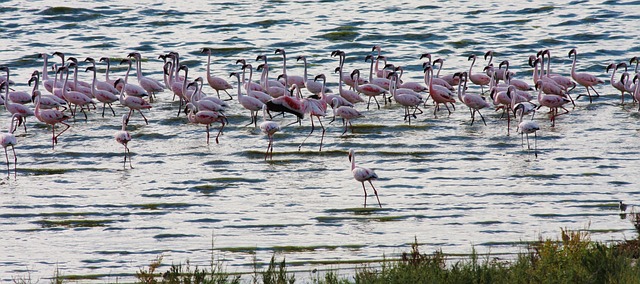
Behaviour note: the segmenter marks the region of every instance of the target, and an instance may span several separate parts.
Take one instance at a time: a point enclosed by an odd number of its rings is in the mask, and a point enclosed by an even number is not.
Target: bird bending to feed
[[[126,168],[127,155],[128,157],[129,155],[129,160],[130,168],[133,169],[131,162],[131,156],[130,151],[128,147],[128,142],[132,140],[132,138],[130,134],[126,129],[127,124],[129,116],[129,114],[124,114],[122,117],[122,126],[121,130],[116,132],[115,135],[115,139],[116,141],[124,146],[124,167]]]
[[[348,156],[351,163],[351,170],[354,177],[357,181],[361,182],[364,192],[365,197],[364,206],[366,207],[367,192],[364,183],[366,181],[368,181],[373,189],[375,195],[379,204],[380,208],[382,208],[378,195],[377,191],[371,182],[379,177],[377,175],[373,170],[368,168],[358,167],[355,164],[355,154],[354,156],[355,151],[350,148]]]

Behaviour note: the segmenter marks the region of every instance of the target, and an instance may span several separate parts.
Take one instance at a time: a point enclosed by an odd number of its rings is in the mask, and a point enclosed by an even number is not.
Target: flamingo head
[[[124,84],[124,79],[120,78],[119,78],[114,82],[114,86],[116,89],[118,85],[123,84]]]
[[[258,71],[259,71],[263,70],[266,66],[266,64],[262,63],[264,64],[259,64],[256,69]]]
[[[35,81],[36,83],[38,80],[38,78],[34,76],[33,76],[29,79],[28,84],[30,87],[31,85],[31,83]]]
[[[88,62],[95,63],[95,60],[91,57],[86,57],[84,61],[84,62]]]
[[[431,58],[431,54],[429,53],[423,53],[422,55],[421,53],[420,59],[424,58],[428,58],[430,62]]]
[[[314,77],[314,81],[317,81],[320,77],[323,81],[326,80],[326,76],[324,74],[320,74]]]
[[[231,72],[229,76],[230,77],[231,77],[235,76],[239,78],[239,74],[236,72]]]
[[[358,75],[356,76],[359,77],[360,73],[359,69],[354,69],[351,73],[350,75],[351,79],[355,80],[354,77],[354,76]]]
[[[211,54],[211,48],[209,48],[205,47],[201,49],[201,53],[204,53]]]
[[[395,65],[390,63],[388,64],[384,64],[386,65],[382,68],[385,69],[396,69]]]
[[[435,65],[437,63],[443,64],[444,60],[445,59],[439,58],[438,58],[434,60],[432,64]]]
[[[242,63],[244,67],[245,63],[246,65],[246,60],[244,59],[237,59],[235,64]]]
[[[622,62],[616,65],[616,69],[621,69],[619,68],[623,67],[625,68],[625,72],[627,72],[628,68],[627,70],[627,66],[626,62]]]
[[[353,149],[349,149],[348,156],[349,161],[351,162],[353,158],[354,154],[354,150]]]
[[[86,68],[85,71],[85,72],[90,71],[95,71],[95,67],[91,66],[90,66]]]
[[[274,54],[280,54],[285,55],[285,50],[280,48],[279,48],[275,50]]]
[[[631,58],[629,62],[629,64],[633,64],[634,62],[638,63],[640,62],[637,57],[638,56],[635,56]]]
[[[506,65],[506,69],[509,69],[509,61],[507,60],[502,61],[499,65],[499,69],[501,69],[503,65]]]
[[[122,59],[119,64],[120,65],[125,64],[129,63],[127,64],[131,64],[131,60],[127,58],[123,59]]]
[[[577,53],[576,49],[574,48],[570,50],[568,56],[570,59],[572,55],[576,55]]]
[[[431,68],[431,66],[430,62],[424,62],[422,65],[423,71],[426,72],[428,68],[429,69]]]
[[[365,57],[365,62],[368,62],[370,59],[373,63],[373,55],[370,54]]]
[[[110,62],[110,58],[108,57],[102,57],[98,60],[101,62],[107,62],[108,65]]]
[[[468,57],[468,61],[475,60],[476,59],[476,55],[474,54],[473,54]]]
[[[484,59],[487,60],[487,57],[491,56],[492,58],[493,56],[493,52],[494,51],[491,50],[487,51],[484,55]]]
[[[67,61],[71,61],[76,64],[78,63],[78,62],[77,58],[73,57],[69,57],[67,60]]]
[[[334,73],[337,73],[341,71],[341,67],[337,66],[339,67],[337,67],[334,69]]]
[[[303,60],[304,62],[305,58],[305,57],[301,55],[297,57],[296,61],[298,61]]]

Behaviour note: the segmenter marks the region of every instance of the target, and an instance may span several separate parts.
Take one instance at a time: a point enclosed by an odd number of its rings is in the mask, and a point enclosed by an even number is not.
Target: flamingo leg
[[[225,126],[225,122],[223,120],[221,123],[222,125],[216,137],[216,144],[219,144],[219,137],[222,133]]]
[[[112,107],[111,103],[108,104],[108,105],[112,112],[114,116],[116,115],[115,112]],[[104,116],[104,110],[103,112],[103,118]]]
[[[314,123],[313,116],[310,116],[311,123],[312,127],[310,132],[309,133],[301,143],[298,150],[300,151],[303,144],[310,136],[314,131],[315,125],[314,127]]]
[[[380,208],[382,208],[379,198],[377,191],[373,185],[370,179],[369,182],[372,187],[374,191],[374,193],[376,197],[379,204]]]
[[[205,125],[206,131],[206,137],[207,145],[209,144],[210,136],[209,129],[209,125],[207,125],[209,124]]]
[[[11,146],[14,157],[14,179],[16,178],[17,174],[17,157],[16,155],[14,146],[13,145]]]
[[[537,154],[537,132],[534,132],[534,154],[536,158],[538,157]]]
[[[366,208],[367,197],[367,193],[365,187],[364,182],[362,182],[362,185],[364,193],[364,207]]]
[[[223,89],[223,90],[229,97],[228,101],[229,100],[233,100],[233,98],[227,91]],[[219,98],[219,94],[218,92],[218,96]]]
[[[320,119],[320,117],[318,117],[318,121],[320,124],[322,128],[322,133],[321,138],[319,151],[323,150],[322,149],[323,141],[326,130],[322,123]]]
[[[9,179],[10,175],[10,170],[8,156],[7,149],[6,147],[4,148],[6,160],[7,170],[7,176]]]
[[[148,121],[146,117],[144,115],[141,110],[138,110],[139,114],[140,113],[144,120],[147,125],[148,125]]]

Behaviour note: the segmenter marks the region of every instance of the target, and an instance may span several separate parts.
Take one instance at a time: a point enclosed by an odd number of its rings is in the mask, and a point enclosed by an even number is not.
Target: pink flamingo
[[[262,132],[268,136],[268,140],[269,140],[267,149],[265,153],[265,161],[269,156],[272,161],[273,155],[273,135],[280,130],[280,128],[279,124],[273,121],[268,121],[266,118],[267,114],[267,106],[263,104],[262,108],[263,114],[263,122],[260,124],[260,128]]]
[[[120,92],[113,86],[113,82],[103,81],[97,80],[96,78],[95,83],[95,89],[100,90],[106,91],[111,93],[114,95],[116,95]],[[94,70],[97,70],[96,66],[95,59],[91,58],[92,57],[88,57],[83,61],[91,63]],[[92,80],[92,85],[94,84]]]
[[[491,106],[484,98],[477,94],[468,94],[466,93],[468,77],[467,73],[464,72],[459,75],[461,77],[460,82],[458,86],[458,96],[459,100],[465,104],[471,111],[471,119],[472,117],[471,125],[473,125],[475,118],[476,111],[480,116],[485,126],[487,125],[485,120],[480,111],[481,109],[490,107]]]
[[[339,57],[339,64],[340,70],[345,70],[343,69],[346,56],[345,52],[340,50],[334,50],[336,51],[332,51],[331,55],[332,57],[337,56]],[[342,82],[351,87],[351,90],[355,90],[355,83],[353,79],[350,75],[351,74],[342,74],[341,76]],[[365,84],[366,81],[362,78],[358,78],[358,84]],[[353,103],[356,103],[351,100],[349,100]],[[337,73],[337,68],[336,71]]]
[[[99,102],[103,103],[102,117],[104,117],[104,114],[107,104],[111,110],[114,116],[116,115],[112,107],[112,103],[118,100],[118,96],[109,91],[98,89],[96,88],[97,82],[96,66],[90,66],[86,68],[85,72],[89,71],[93,71],[93,78],[92,83],[91,92],[94,98],[96,98]],[[114,90],[116,89],[112,86]],[[102,82],[105,83],[107,82]]]
[[[120,91],[119,100],[120,104],[130,109],[130,110],[127,116],[127,124],[128,120],[136,109],[143,118],[146,124],[148,125],[148,120],[144,115],[141,110],[144,109],[149,109],[153,107],[146,101],[143,98],[134,96],[126,95],[125,97],[125,89],[124,85],[123,85]],[[118,88],[118,84],[119,85],[125,84],[124,79],[120,78],[114,82],[114,87]]]
[[[475,84],[481,86],[481,93],[484,93],[483,86],[488,85],[489,85],[490,79],[491,81],[490,77],[485,74],[474,74],[472,73],[472,69],[475,63],[476,59],[476,56],[477,55],[473,54],[468,57],[468,61],[473,60],[468,73],[469,80]]]
[[[625,85],[624,74],[621,76],[623,76],[621,80],[620,81],[616,81],[615,74],[618,68],[618,66],[623,66],[619,64],[622,64],[624,64],[625,68],[627,63],[623,62],[622,63],[618,64],[613,63],[609,64],[606,68],[606,71],[608,74],[610,69],[613,69],[612,74],[610,80],[610,84],[616,89],[620,91],[621,91],[621,104],[624,104],[624,94],[627,90]],[[625,76],[628,76],[628,72],[627,75]]]
[[[127,113],[122,116],[122,126],[121,130],[116,132],[115,134],[115,138],[116,142],[117,142],[124,146],[124,160],[123,165],[125,169],[126,167],[127,156],[129,156],[129,160],[130,168],[133,169],[131,159],[132,161],[131,156],[130,149],[128,148],[128,144],[132,139],[131,135],[130,134],[126,129],[129,117]]]
[[[281,74],[287,75],[287,80],[288,87],[289,87],[294,84],[298,86],[298,88],[304,88],[304,79],[302,76],[292,75],[288,75],[286,71],[286,53],[284,49],[280,48],[279,48],[275,50],[275,54],[282,54],[283,58],[283,73]]]
[[[41,95],[40,99],[41,103],[41,108],[46,109],[57,108],[62,107],[63,111],[67,109],[65,105],[66,105],[66,101],[57,97],[54,95]],[[35,82],[33,86],[32,93],[32,101],[35,96],[41,94],[39,87],[39,72],[35,70],[31,77],[28,83],[30,87],[32,82]]]
[[[453,94],[450,90],[446,88],[432,83],[433,71],[432,67],[429,65],[424,66],[424,74],[425,72],[424,79],[425,83],[429,89],[429,94],[436,104],[434,110],[434,116],[437,117],[436,113],[439,108],[439,104],[444,104],[450,116],[451,111],[447,105],[449,103],[454,107],[455,100]]]
[[[244,95],[241,93],[242,84],[239,73],[233,72],[230,75],[230,77],[235,76],[238,82],[238,91],[237,98],[242,107],[250,111],[251,120],[245,127],[253,123],[256,128],[257,126],[257,111],[263,108],[264,104],[259,100],[255,98]]]
[[[304,76],[303,74],[304,82],[304,86],[307,90],[313,94],[318,95],[323,91],[322,87],[323,88],[322,84],[312,79],[308,78],[307,65],[307,61],[306,57],[301,55],[297,57],[297,61],[302,60],[304,64]],[[330,90],[326,89],[324,89],[325,92],[330,92]]]
[[[371,180],[376,180],[378,177],[374,170],[368,168],[360,167],[355,166],[355,152],[353,149],[349,149],[349,153],[348,156],[351,163],[351,169],[354,179],[361,183],[362,185],[365,197],[364,206],[366,207],[367,194],[364,182],[368,181],[373,189],[375,195],[379,204],[380,208],[382,208],[378,195],[377,191],[373,185]]]
[[[349,126],[351,126],[352,134],[353,132],[353,126],[351,122],[351,120],[359,118],[364,117],[361,113],[354,108],[353,107],[345,106],[341,106],[337,107],[333,107],[333,113],[334,117],[341,117],[345,122],[344,121],[345,128],[342,134],[340,135],[344,135],[347,131]],[[334,98],[332,101],[332,105],[338,105],[338,99]]]
[[[51,93],[53,93],[54,85],[55,80],[48,77],[48,54],[44,53],[39,53],[39,57],[44,59],[43,69],[42,74],[42,82],[45,89]],[[60,85],[58,87],[62,88],[62,82],[59,82]]]
[[[125,74],[124,80],[123,81],[126,94],[129,96],[143,97],[148,96],[147,92],[144,88],[139,85],[128,83],[128,80],[129,74],[131,70],[132,65],[132,61],[129,59],[125,59],[121,60],[120,65],[129,63],[128,64],[128,68]]]
[[[85,110],[85,106],[88,111],[89,109],[89,105],[93,104],[95,110],[95,103],[86,95],[80,92],[76,91],[72,91],[67,89],[68,83],[69,71],[69,67],[74,67],[75,63],[71,62],[68,66],[64,66],[59,68],[57,72],[65,72],[65,77],[62,90],[62,95],[69,105],[70,108],[72,104],[76,106],[71,111],[72,116],[75,120],[75,117],[77,106],[81,106],[80,110],[85,116],[85,120],[87,120],[87,116]]]
[[[409,122],[410,125],[412,115],[416,119],[416,112],[419,111],[421,115],[423,112],[419,107],[423,102],[422,98],[412,94],[405,94],[398,93],[397,83],[398,79],[397,73],[393,72],[389,74],[391,78],[390,92],[396,102],[403,106],[405,110],[404,113],[404,120]],[[414,108],[413,114],[410,112],[410,108]]]
[[[503,70],[500,68],[496,70],[495,69],[496,73],[495,79],[498,83],[500,79],[504,81],[506,79],[505,74],[509,73],[508,69]],[[493,50],[489,50],[484,54],[484,58],[486,61],[488,56],[489,58],[489,62],[485,65],[489,66],[488,65],[492,64],[493,54],[494,56],[494,52]],[[486,70],[486,75],[491,76],[490,73],[492,71]]]
[[[436,73],[433,79],[436,79],[436,78],[444,80],[445,82],[451,86],[455,86],[459,85],[459,77],[457,76],[452,76],[456,74],[450,74],[444,75],[440,78],[440,72],[443,66],[444,61],[445,60],[440,58],[436,59],[431,64],[431,54],[429,53],[425,53],[421,54],[420,59],[424,58],[428,58],[429,65],[433,65],[435,66],[438,62],[439,64],[438,70]],[[437,79],[435,82],[434,83],[438,83]]]
[[[354,80],[355,84],[355,88],[358,92],[363,94],[369,97],[368,103],[366,108],[369,109],[370,102],[372,98],[373,98],[377,105],[378,109],[380,109],[380,106],[378,102],[376,96],[383,94],[387,91],[378,85],[370,83],[365,84],[361,85],[359,83],[360,73],[359,69],[354,69],[350,76]]]
[[[4,102],[5,107],[14,117],[15,115],[18,122],[18,127],[20,124],[24,124],[24,129],[25,133],[27,132],[26,125],[26,121],[27,117],[34,115],[34,111],[30,109],[24,105],[11,102],[11,99],[5,99]],[[7,81],[3,81],[5,82],[0,83],[0,89],[5,88],[5,98],[8,97],[8,92],[9,86],[7,86]],[[0,69],[2,68],[4,67],[0,67]]]
[[[165,87],[162,83],[157,80],[148,77],[143,75],[142,72],[141,62],[142,60],[141,54],[138,52],[132,52],[128,54],[128,57],[133,57],[136,61],[136,66],[137,78],[139,86],[143,88],[149,94],[150,101],[152,101],[156,93],[164,91]]]
[[[575,68],[577,56],[577,52],[575,48],[572,48],[569,53],[569,58],[573,56],[573,60],[571,72],[571,77],[579,84],[585,87],[587,91],[587,95],[589,98],[591,104],[592,102],[592,96],[589,91],[589,87],[596,93],[596,97],[599,97],[599,93],[592,87],[598,84],[604,83],[604,81],[600,79],[593,75],[586,73],[576,73]],[[584,96],[581,94],[575,99],[579,99],[580,96]]]
[[[269,64],[264,63],[257,66],[257,71],[261,71],[260,85],[264,91],[256,90],[245,88],[249,96],[250,92],[260,92],[267,94],[269,97],[269,99],[279,97],[283,95],[283,90],[286,89],[282,83],[278,81],[269,79]],[[247,65],[249,66],[251,65],[245,64],[243,67],[243,73]],[[260,99],[265,103],[267,102]],[[250,78],[252,73],[250,72]],[[253,96],[259,99],[257,96]],[[263,95],[258,95],[261,97]],[[245,85],[246,88],[248,85]],[[256,93],[254,94],[260,94]]]
[[[310,136],[314,131],[315,127],[314,122],[314,117],[317,119],[322,129],[322,133],[321,138],[319,150],[320,152],[322,149],[323,140],[325,133],[325,128],[322,123],[321,118],[326,117],[327,104],[322,98],[318,99],[314,98],[306,98],[301,101],[304,107],[304,112],[309,114],[310,119],[312,128],[310,132],[301,143],[299,146],[299,152],[304,142],[310,137]],[[321,88],[325,87],[322,83]],[[321,92],[324,93],[323,89],[321,89]]]
[[[322,81],[323,88],[320,94],[320,99],[325,103],[323,104],[329,105],[333,108],[336,108],[340,106],[346,106],[353,107],[353,104],[351,103],[347,100],[339,95],[333,94],[326,94],[324,91],[326,84],[326,76],[323,74],[318,74],[314,79],[314,81],[318,81],[320,78]],[[334,116],[331,121],[330,123],[334,121],[335,120],[335,116]],[[334,99],[336,99],[335,103],[334,104]]]
[[[98,60],[101,62],[105,62],[107,65],[106,69],[105,70],[105,81],[113,86],[113,85],[115,82],[116,81],[109,78],[110,66],[110,58],[108,57],[102,57]]]
[[[66,115],[62,112],[56,109],[48,109],[40,110],[40,99],[41,95],[39,91],[38,93],[34,93],[34,100],[36,103],[34,114],[38,120],[44,123],[52,126],[52,148],[53,150],[58,141],[58,137],[68,129],[70,128],[70,125],[64,122],[64,121],[69,119],[70,117]],[[58,133],[58,135],[55,134],[55,125],[59,123],[67,127]]]
[[[4,148],[7,167],[7,177],[10,177],[10,170],[8,154],[7,148],[10,147],[13,153],[14,159],[14,179],[16,178],[17,172],[17,157],[15,151],[14,146],[17,145],[17,141],[16,137],[13,133],[17,126],[13,126],[18,123],[19,118],[19,114],[13,114],[11,118],[9,128],[7,132],[0,134],[0,144]],[[3,80],[0,84],[8,84],[9,80]]]
[[[543,106],[549,107],[551,116],[550,119],[552,123],[552,127],[556,126],[555,125],[555,120],[557,116],[569,113],[569,112],[563,105],[571,101],[561,96],[553,95],[543,95],[542,89],[542,85],[547,83],[542,81],[538,81],[535,86],[539,90],[538,95],[538,100],[539,104],[538,109]],[[562,108],[565,112],[558,115],[558,108]]]
[[[567,95],[571,91],[576,87],[576,83],[571,80],[571,78],[557,74],[552,74],[551,72],[550,65],[551,57],[549,48],[538,53],[538,56],[541,56],[541,74],[544,69],[544,56],[547,55],[547,70],[544,76],[549,78],[559,85],[563,87],[567,90]],[[575,107],[575,104],[571,98],[570,98]]]
[[[343,72],[343,68],[339,66],[335,69],[334,73],[337,72],[339,73],[339,96],[346,100],[351,104],[354,104],[360,102],[364,102],[364,99],[356,92],[343,87],[343,79],[344,77]]]
[[[206,53],[208,57],[207,62],[206,75],[208,84],[216,91],[218,98],[220,98],[219,91],[224,91],[229,96],[229,100],[233,99],[231,95],[226,91],[229,89],[233,89],[233,86],[223,78],[211,75],[211,55],[212,51],[211,48],[202,48],[201,53]]]
[[[217,122],[221,122],[221,127],[216,137],[216,144],[219,144],[219,137],[223,131],[225,125],[228,121],[226,116],[220,112],[207,110],[199,110],[194,104],[190,102],[185,106],[189,109],[188,118],[189,122],[194,123],[201,124],[205,125],[206,129],[207,137],[207,144],[209,144],[210,136],[209,128],[212,123]]]

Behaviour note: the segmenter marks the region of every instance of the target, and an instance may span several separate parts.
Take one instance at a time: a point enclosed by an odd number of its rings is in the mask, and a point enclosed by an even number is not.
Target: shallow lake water
[[[56,1],[10,1],[0,4],[0,64],[10,67],[15,90],[30,90],[27,82],[33,70],[42,70],[43,62],[36,54],[59,51],[78,58],[109,56],[115,61],[111,77],[123,77],[127,67],[116,64],[132,50],[143,54],[143,74],[162,81],[162,61],[157,56],[171,51],[180,52],[181,62],[189,67],[189,80],[205,74],[207,58],[199,49],[212,47],[212,72],[237,86],[228,73],[241,71],[235,60],[244,58],[255,65],[256,55],[268,54],[273,76],[282,72],[282,56],[273,53],[277,47],[287,49],[287,73],[302,75],[304,66],[294,59],[300,54],[308,57],[310,76],[325,73],[330,89],[337,90],[336,58],[329,55],[335,49],[346,51],[346,70],[358,68],[366,75],[370,65],[363,59],[378,44],[390,63],[404,66],[404,80],[423,82],[420,54],[427,52],[446,60],[441,74],[469,70],[468,55],[477,54],[476,72],[487,63],[482,56],[488,49],[495,52],[494,62],[509,60],[517,78],[532,83],[532,70],[526,59],[541,49],[551,49],[553,72],[568,76],[572,67],[568,51],[577,48],[577,71],[591,73],[606,82],[594,88],[602,95],[591,103],[584,96],[552,127],[544,108],[534,117],[541,127],[537,134],[538,158],[522,147],[521,136],[513,131],[507,136],[507,121],[491,108],[483,111],[488,126],[478,120],[471,127],[468,109],[458,101],[452,115],[441,109],[435,118],[431,103],[410,125],[402,119],[403,109],[396,103],[366,109],[366,104],[355,105],[366,117],[353,121],[354,129],[343,136],[341,122],[328,123],[330,115],[323,120],[326,130],[322,152],[318,151],[320,135],[318,128],[299,150],[300,143],[311,129],[308,117],[275,133],[273,161],[263,161],[268,138],[250,125],[249,112],[239,105],[234,88],[227,115],[230,121],[218,143],[206,144],[204,126],[188,124],[184,115],[176,117],[178,102],[170,91],[159,93],[147,112],[148,126],[136,112],[127,129],[132,135],[133,169],[122,169],[123,148],[113,138],[127,109],[114,103],[117,116],[100,116],[101,109],[73,122],[52,151],[50,128],[30,117],[27,132],[17,129],[17,178],[3,179],[0,194],[0,281],[10,281],[16,277],[42,279],[53,276],[57,267],[62,275],[100,274],[99,282],[127,279],[161,255],[166,266],[187,261],[194,265],[209,266],[212,255],[225,261],[227,272],[252,272],[254,263],[267,263],[275,251],[278,260],[284,258],[304,279],[314,269],[346,268],[340,273],[352,273],[350,261],[366,261],[399,256],[416,239],[424,253],[440,249],[446,254],[490,253],[505,259],[526,249],[524,243],[544,237],[557,238],[561,228],[590,230],[592,239],[607,242],[637,237],[630,221],[619,217],[618,200],[633,205],[637,200],[640,165],[638,104],[620,105],[620,93],[611,87],[605,67],[640,55],[639,31],[632,26],[640,17],[639,1],[531,1],[512,3],[501,1],[435,1],[428,5],[418,1],[260,1],[216,2],[192,1],[170,4],[160,1],[81,1],[61,4]],[[371,190],[366,209],[361,184],[353,179],[347,155],[349,149],[355,149],[357,164],[375,169],[380,179],[374,181],[383,208],[379,208]],[[0,131],[6,131],[10,116],[4,108],[0,111]],[[90,81],[87,64],[80,62],[79,79]],[[273,118],[282,125],[296,121],[290,114]],[[49,66],[61,63],[59,57],[49,56]],[[106,65],[98,63],[98,75],[103,78]],[[578,86],[572,95],[583,94],[585,88]],[[480,92],[479,86],[469,85],[469,92]]]

